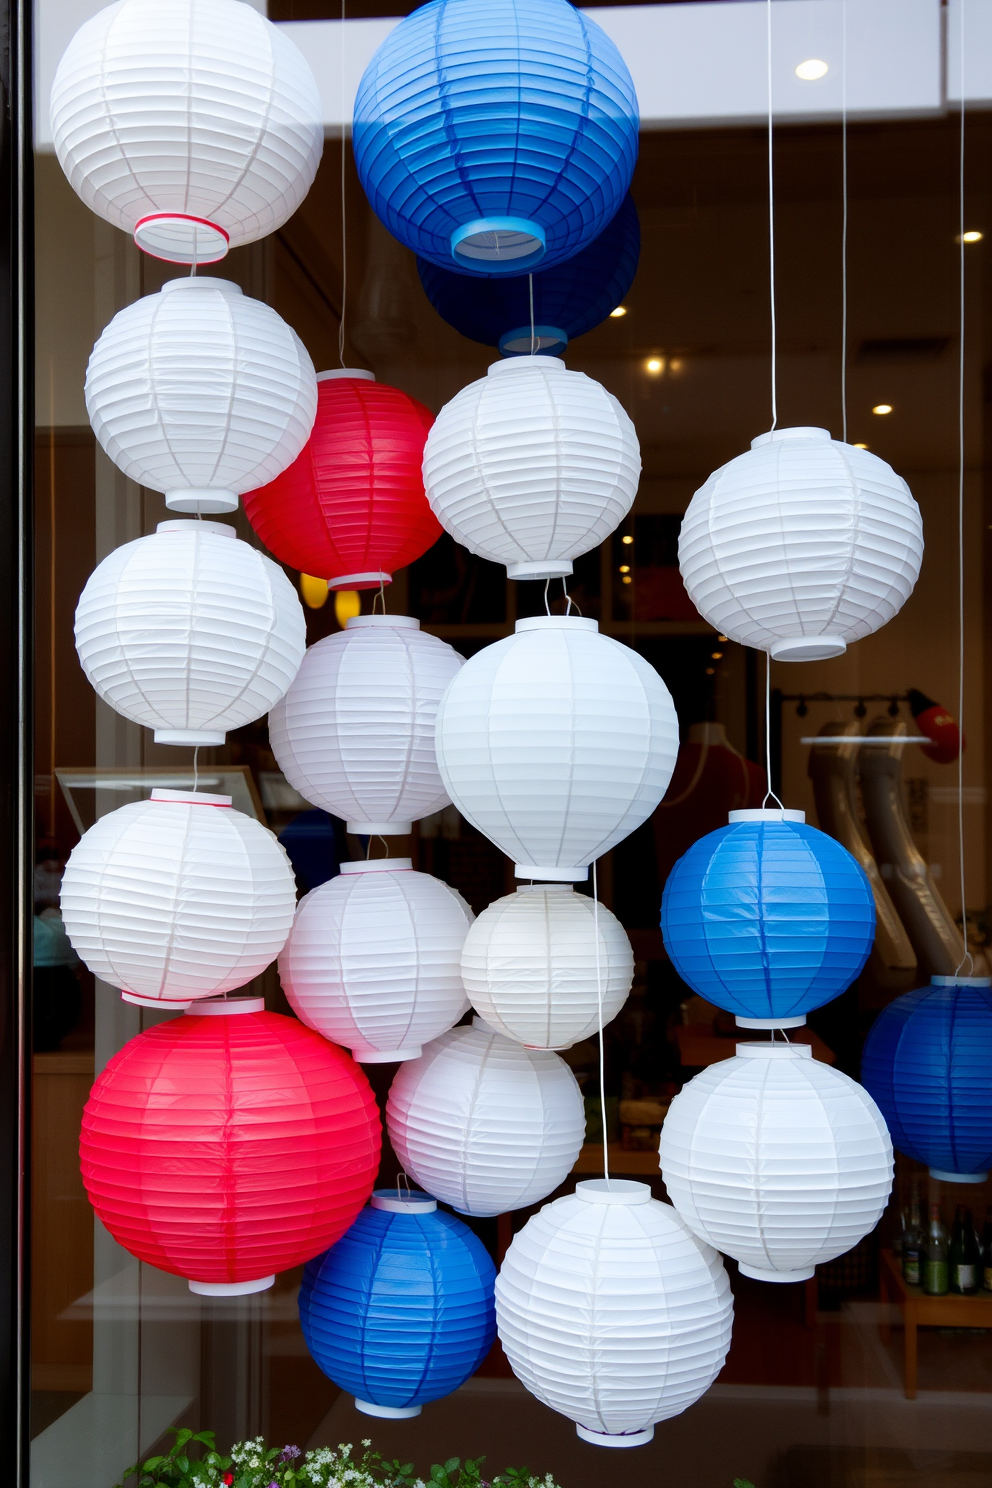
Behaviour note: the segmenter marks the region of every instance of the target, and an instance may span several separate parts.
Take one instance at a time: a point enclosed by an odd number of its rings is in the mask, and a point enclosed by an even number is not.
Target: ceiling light
[[[868,444],[863,442],[856,442],[853,447],[859,449],[868,450],[869,448]]]
[[[722,643],[726,643],[729,639],[727,635],[720,634],[718,637],[718,641]]]
[[[713,676],[715,673],[715,667],[707,667],[705,670],[707,676]]]
[[[660,374],[664,369],[664,358],[652,357],[645,363],[647,372],[653,375]]]
[[[984,235],[982,231],[977,230],[967,230],[961,235],[955,235],[955,242],[959,244],[961,243],[970,244],[979,242],[983,240]]]
[[[632,545],[634,541],[633,536],[629,535],[624,535],[622,538],[622,543],[625,545]]]
[[[630,572],[630,566],[625,564],[619,566],[619,573],[625,574]]]
[[[715,661],[722,659],[723,653],[719,651],[714,651],[716,652],[711,653],[711,659]]]
[[[801,80],[808,81],[818,80],[828,72],[828,65],[824,60],[814,58],[801,62],[795,69],[795,73]]]
[[[610,312],[610,318],[622,318],[627,314],[627,310],[625,306],[619,305]]]
[[[890,414],[893,410],[892,405],[885,403],[881,403],[872,407],[873,414],[881,416]]]
[[[681,371],[683,364],[681,359],[676,358],[669,361],[669,370],[674,373],[677,373]]]
[[[629,575],[625,575],[622,579],[622,584],[628,584],[632,583],[632,579]]]

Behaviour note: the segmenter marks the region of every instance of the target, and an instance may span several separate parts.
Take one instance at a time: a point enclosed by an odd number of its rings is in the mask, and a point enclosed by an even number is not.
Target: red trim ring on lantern
[[[163,212],[146,215],[134,225],[133,239],[137,247],[150,256],[166,262],[194,265],[203,265],[220,262],[229,252],[230,236],[222,227],[204,218],[176,212]]]

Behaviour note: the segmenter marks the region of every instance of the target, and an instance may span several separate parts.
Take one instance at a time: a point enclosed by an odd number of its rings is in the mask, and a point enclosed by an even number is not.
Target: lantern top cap
[[[546,615],[534,616],[519,620],[515,624],[515,633],[546,629],[569,629],[598,634],[598,624],[594,619],[573,615]]]
[[[424,1191],[392,1188],[373,1191],[370,1201],[370,1208],[395,1213],[418,1214],[436,1212],[438,1202]]]
[[[751,448],[755,449],[772,442],[798,439],[825,442],[832,442],[830,432],[825,429],[814,426],[799,426],[794,428],[778,429],[757,436],[751,442]]]
[[[770,1041],[739,1042],[736,1046],[737,1057],[750,1058],[801,1059],[812,1059],[812,1046],[805,1043],[785,1043],[769,1040]]]
[[[766,808],[762,807],[733,810],[728,813],[728,824],[735,824],[745,822],[785,822],[805,824],[805,810],[778,808]]]
[[[346,368],[338,368],[317,373],[315,380],[319,383],[326,381],[340,379],[354,379],[375,382],[376,378],[373,372],[364,369]]]
[[[989,988],[992,984],[992,977],[966,977],[958,975],[951,976],[933,976],[930,983],[937,987],[944,987],[955,986]]]
[[[170,293],[189,290],[196,293],[211,289],[232,297],[242,297],[243,292],[240,286],[232,281],[208,275],[192,276],[187,275],[167,281],[162,285],[160,293],[164,295]]]
[[[589,1203],[630,1206],[640,1205],[649,1203],[652,1197],[650,1185],[630,1180],[613,1178],[608,1180],[604,1179],[587,1180],[576,1184],[575,1196]]]
[[[212,794],[190,790],[179,790],[163,788],[153,788],[150,798],[152,802],[165,803],[175,803],[230,808],[234,803],[231,795]]]
[[[521,885],[516,888],[515,895],[541,894],[574,895],[573,881],[568,882],[535,882]]]
[[[416,630],[420,630],[420,620],[413,617],[400,615],[374,614],[354,616],[347,619],[345,630],[355,630],[361,628],[390,628]]]
[[[264,1012],[265,1008],[264,998],[235,996],[227,999],[221,997],[201,999],[191,1004],[188,1016],[234,1016]]]
[[[568,370],[562,358],[544,354],[514,356],[492,364],[486,369],[489,377],[518,374],[523,371],[537,372],[544,375],[563,373]]]
[[[393,859],[360,860],[340,863],[340,875],[350,875],[368,873],[402,871],[412,871],[412,859],[408,857],[400,857]]]
[[[200,534],[236,539],[236,532],[230,524],[192,519],[169,519],[158,523],[156,527],[156,533],[178,531],[182,532],[193,531]]]

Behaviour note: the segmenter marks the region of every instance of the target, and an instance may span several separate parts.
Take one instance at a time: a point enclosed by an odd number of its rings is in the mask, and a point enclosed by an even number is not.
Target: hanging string
[[[373,614],[378,612],[384,615],[386,612],[385,599],[384,580],[380,571],[379,589],[373,600]],[[381,605],[381,610],[377,612],[377,605]]]
[[[766,778],[767,788],[762,804],[763,809],[771,799],[776,802],[779,808],[785,810],[784,805],[772,788],[771,726],[770,677],[771,657],[770,652],[766,652],[765,683],[765,736]]]
[[[969,975],[974,972],[974,960],[969,950],[966,899],[963,794],[963,765],[965,664],[964,555],[965,413],[965,209],[965,0],[959,4],[960,83],[959,154],[959,347],[958,370],[958,687],[958,719],[959,741],[957,764],[957,814],[959,869],[963,946],[963,956],[956,970],[959,975],[967,965]]]
[[[777,341],[776,318],[774,204],[773,149],[772,36],[772,0],[766,0],[767,102],[768,189],[770,298],[771,362],[771,404],[772,412],[771,431],[775,430],[777,423]]]
[[[194,747],[193,766],[193,772],[194,776],[193,787],[193,793],[197,792],[198,788],[198,756],[200,745]]]
[[[341,0],[341,27],[339,61],[340,65],[340,100],[342,109],[340,164],[341,239],[342,275],[341,308],[338,338],[339,361],[342,368],[346,366],[344,351],[345,345],[345,327],[347,284],[346,202],[346,111],[344,107],[345,95],[345,38],[346,0]]]
[[[595,956],[598,1018],[599,1076],[603,1156],[603,1175],[608,1188],[610,1184],[607,1119],[605,1088],[605,1046],[603,1022],[601,960],[598,907],[598,889],[597,864],[594,860],[592,868]]]
[[[528,277],[530,319],[531,335],[531,349],[530,353],[532,356],[536,354],[537,346],[537,340],[535,330],[534,295],[533,288],[533,274],[529,272]]]
[[[549,599],[549,593],[550,577],[545,581],[544,598],[545,608],[547,615],[551,614]]]
[[[841,65],[842,121],[842,326],[841,371],[842,439],[847,444],[848,434],[847,388],[848,292],[848,148],[847,113],[847,0],[842,0],[841,15],[842,44]]]

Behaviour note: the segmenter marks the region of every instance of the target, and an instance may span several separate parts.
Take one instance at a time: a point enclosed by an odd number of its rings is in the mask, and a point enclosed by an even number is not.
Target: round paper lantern
[[[591,17],[561,0],[431,0],[403,20],[382,43],[363,74],[355,102],[353,134],[356,166],[372,208],[393,235],[426,259],[462,270],[515,274],[568,259],[598,235],[618,210],[628,190],[637,154],[639,117],[634,84],[617,48]]]
[[[544,615],[516,622],[515,634],[483,649],[469,660],[447,690],[437,717],[437,759],[446,790],[463,815],[513,859],[516,877],[568,881],[586,879],[587,865],[607,852],[647,818],[666,792],[678,752],[678,722],[671,696],[657,672],[637,652],[599,633],[596,621],[578,617]]]
[[[188,746],[224,744],[227,732],[262,717],[289,688],[307,649],[304,613],[292,584],[276,564],[241,540],[227,524],[179,519],[159,523],[155,533],[128,543],[110,553],[88,578],[75,613],[76,648],[85,675],[100,697],[125,718],[154,730],[155,742]]]
[[[378,1189],[346,1234],[327,1253],[307,1262],[298,1303],[304,1337],[314,1361],[333,1382],[354,1396],[357,1409],[370,1416],[406,1419],[420,1414],[422,1404],[449,1395],[471,1376],[489,1353],[495,1334],[494,1300],[495,1268],[484,1245],[462,1221],[438,1209],[435,1200],[422,1192]]]
[[[393,1080],[387,1104],[387,1126],[391,1143],[406,1172],[427,1192],[461,1212],[482,1218],[537,1203],[566,1180],[586,1135],[584,1103],[573,1073],[555,1053],[527,1049],[486,1027],[480,1018],[471,1025],[454,1028],[427,1046],[420,1058],[403,1064]]]
[[[952,1182],[984,1183],[992,1166],[992,986],[988,978],[954,977],[934,977],[929,985],[913,990],[886,1006],[872,1025],[862,1053],[862,1080],[883,1114],[897,1149],[929,1167],[933,1177]]]
[[[426,441],[423,470],[428,500],[441,525],[469,552],[506,565],[509,578],[534,579],[571,575],[573,559],[602,544],[631,507],[642,467],[634,425],[616,398],[586,374],[568,371],[559,357],[515,357],[490,366],[487,377],[468,385],[443,407]]]
[[[809,1044],[738,1043],[736,1055],[702,1071],[674,1098],[662,1129],[659,1160],[669,1197],[691,1230],[704,1241],[737,1260],[742,1274],[770,1282],[804,1281],[814,1276],[815,1266],[847,1252],[875,1227],[889,1199],[893,1172],[892,1146],[881,1114],[868,1093],[849,1077],[813,1059]]]
[[[871,951],[875,930],[874,898],[868,878],[854,857],[835,839],[805,823],[805,812],[779,809],[743,809],[729,812],[729,825],[700,837],[676,864],[664,888],[661,923],[666,949],[679,976],[700,996],[735,1015],[741,1027],[794,1027],[805,1023],[807,1012],[837,997],[860,973]]]
[[[424,443],[434,417],[427,408],[398,389],[376,382],[374,374],[352,368],[318,373],[318,411],[309,440],[298,458],[274,481],[244,497],[246,515],[259,536],[280,560],[301,571],[327,580],[332,589],[368,589],[391,583],[393,571],[412,563],[436,541],[442,531],[426,500],[421,469]]]
[[[278,955],[292,926],[296,897],[294,874],[285,851],[268,828],[232,808],[230,797],[155,788],[149,800],[129,804],[98,819],[71,852],[61,883],[61,908],[66,931],[79,956],[96,976],[121,990],[125,1001],[154,1006],[187,1007],[191,1001],[235,990],[262,972]]]
[[[410,858],[343,863],[340,875],[319,886],[302,900],[279,964],[280,978],[290,1004],[302,1021],[333,1042],[346,1045],[360,1062],[391,1062],[419,1057],[422,1045],[453,1026],[469,1007],[460,975],[460,953],[473,913],[459,893],[431,875],[413,871]]]
[[[436,312],[462,335],[487,345],[497,346],[504,356],[530,355],[535,352],[559,357],[570,341],[601,324],[622,301],[635,277],[640,249],[639,221],[632,197],[628,196],[611,222],[585,249],[555,267],[512,277],[493,275],[482,281],[418,258],[417,267],[423,287]],[[533,335],[531,325],[531,291],[533,295]]]
[[[718,1254],[694,1237],[672,1207],[652,1199],[648,1184],[613,1178],[580,1182],[573,1193],[545,1206],[514,1236],[496,1282],[497,1325],[502,1346],[516,1377],[544,1404],[575,1422],[580,1439],[605,1447],[634,1447],[651,1441],[655,1423],[680,1414],[706,1392],[721,1370],[730,1344],[733,1304],[729,1283]]]
[[[679,540],[680,568],[687,592],[700,615],[732,640],[767,651],[777,661],[810,661],[841,655],[848,645],[885,625],[905,604],[919,575],[923,552],[922,517],[907,485],[886,463],[868,451],[831,439],[827,430],[802,426],[763,434],[752,441],[751,450],[718,469],[694,495],[683,520]]]
[[[140,1260],[188,1280],[192,1291],[209,1296],[241,1295],[266,1289],[276,1273],[303,1263],[335,1242],[350,1225],[371,1191],[380,1156],[380,1121],[367,1079],[346,1054],[291,1018],[265,1011],[261,997],[198,1004],[196,1013],[165,1021],[136,1036],[112,1057],[95,1082],[83,1113],[80,1150],[83,1179],[92,1207],[116,1241]]]
[[[216,262],[232,248],[272,233],[296,211],[314,179],[323,145],[322,109],[316,82],[300,49],[250,5],[227,0],[124,0],[99,11],[76,32],[57,69],[50,99],[55,150],[69,182],[87,206],[110,223],[132,233],[138,246],[157,258],[187,264]]]
[[[161,290],[121,309],[102,333],[89,359],[85,387],[86,405],[93,431],[106,454],[128,478],[163,494],[170,510],[209,514],[237,510],[238,495],[274,478],[297,457],[309,437],[317,407],[316,378],[308,353],[294,331],[269,306],[245,296],[237,285],[217,278],[189,277],[168,281]]]
[[[463,659],[446,643],[421,631],[419,621],[403,615],[363,615],[349,619],[345,630],[326,637],[308,650],[293,685],[269,716],[270,744],[287,779],[309,801],[346,820],[349,833],[391,835],[410,833],[412,821],[441,809],[449,802],[435,759],[434,736],[438,704],[449,682],[463,665]]]
[[[633,953],[620,921],[602,904],[595,907],[590,899],[565,884],[526,885],[489,906],[472,925],[465,940],[461,960],[462,978],[470,1001],[485,1022],[500,1033],[531,1048],[567,1048],[596,1032],[602,1023],[611,1022],[625,1002],[633,978]],[[600,945],[597,978],[596,936]]]

